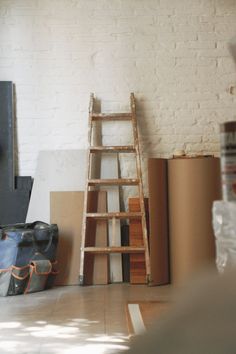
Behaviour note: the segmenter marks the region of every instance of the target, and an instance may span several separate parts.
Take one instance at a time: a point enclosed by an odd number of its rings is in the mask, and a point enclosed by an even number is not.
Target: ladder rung
[[[118,152],[127,153],[134,153],[136,151],[134,146],[132,145],[128,146],[98,146],[90,147],[90,152],[93,153],[99,152],[104,153],[106,152],[111,153],[120,153]]]
[[[87,218],[102,219],[114,219],[112,218],[121,219],[134,219],[143,217],[141,212],[113,212],[111,213],[87,213],[86,216]]]
[[[92,120],[95,121],[115,121],[113,120],[122,121],[131,120],[132,118],[132,117],[131,113],[106,113],[108,114],[100,113],[93,113],[92,116]]]
[[[137,185],[139,184],[139,179],[92,179],[88,180],[88,186],[103,185]]]
[[[145,252],[145,248],[143,247],[134,247],[128,246],[116,247],[112,246],[114,247],[86,247],[84,248],[84,252],[97,253],[101,254],[120,253],[143,253]]]

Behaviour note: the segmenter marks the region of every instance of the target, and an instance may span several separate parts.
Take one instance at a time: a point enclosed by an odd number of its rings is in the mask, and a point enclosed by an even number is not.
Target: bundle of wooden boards
[[[50,192],[51,218],[51,222],[59,224],[60,236],[57,256],[59,273],[56,280],[56,285],[74,285],[78,284],[78,272],[80,260],[80,238],[83,210],[83,206],[84,192],[79,191],[77,192]],[[86,258],[86,284],[101,285],[110,283],[109,260],[109,256],[99,254],[95,255],[91,254],[89,258]],[[123,262],[123,273],[129,273],[128,280],[133,284],[141,284],[146,282],[145,260],[143,254],[124,255],[129,258],[129,262]],[[108,235],[108,226],[107,221],[103,220],[97,221],[93,220],[89,224],[89,229],[87,241],[87,246],[105,246],[109,244]],[[91,191],[89,194],[89,212],[107,212],[107,191]],[[133,219],[130,223],[129,228],[129,244],[137,246],[142,245],[142,228],[140,220]],[[139,211],[139,198],[129,198],[129,205],[130,211]],[[146,208],[148,208],[148,201],[146,198]]]

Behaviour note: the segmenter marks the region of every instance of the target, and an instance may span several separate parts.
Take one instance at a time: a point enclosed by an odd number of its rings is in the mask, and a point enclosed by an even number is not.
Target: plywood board
[[[182,284],[191,278],[202,268],[210,264],[215,265],[215,243],[212,225],[212,205],[214,200],[221,199],[220,159],[211,157],[200,157],[198,158],[179,158],[168,160],[169,208],[170,247],[171,281],[174,284]]]
[[[104,154],[101,159],[101,178],[118,178],[118,159],[117,154]],[[120,254],[111,254],[110,257],[110,280],[113,284],[113,282],[122,282],[122,260]],[[107,208],[109,212],[120,211],[119,188],[120,187],[114,186],[104,187],[101,188],[107,191],[107,195],[108,203]],[[121,232],[120,221],[116,220],[115,226],[110,220],[109,222],[109,226],[108,230],[109,234],[109,246],[121,246]],[[115,235],[114,240],[112,234],[112,229],[116,230],[115,231]]]
[[[55,285],[75,285],[79,284],[80,249],[82,221],[83,213],[84,192],[50,192],[51,223],[57,223],[59,230],[59,241],[57,255],[59,274],[56,279]],[[108,284],[108,257],[105,255],[94,256],[92,253],[85,256],[85,284]],[[94,246],[97,242],[106,245],[107,239],[107,230],[103,223],[96,226],[96,221],[92,220],[88,225],[86,239],[86,246]],[[90,191],[88,197],[88,212],[105,211],[106,205],[106,192],[102,192]]]
[[[80,253],[81,231],[83,211],[84,192],[80,191],[75,192],[51,192],[50,196],[51,202],[51,223],[57,223],[59,230],[59,240],[57,252],[58,267],[59,273],[56,278],[55,285],[79,285],[79,279]]]
[[[146,284],[146,274],[145,257],[144,253],[130,254],[130,284]],[[129,231],[130,235],[129,236],[129,242],[130,246],[143,246],[143,237],[141,219],[130,219]],[[140,200],[137,196],[137,198],[129,198],[129,212],[140,212]],[[148,201],[145,197],[145,204],[146,214],[147,216]]]
[[[50,191],[83,191],[85,188],[86,156],[86,150],[58,150],[56,151],[42,151],[39,153],[32,191],[28,211],[26,221],[28,222],[32,222],[36,220],[40,220],[49,223],[50,221]]]
[[[148,161],[148,178],[149,200],[149,213],[150,235],[149,239],[150,245],[150,255],[151,277],[151,285],[162,285],[170,282],[169,269],[169,256],[168,221],[168,190],[167,167],[167,160],[159,158],[150,158]]]

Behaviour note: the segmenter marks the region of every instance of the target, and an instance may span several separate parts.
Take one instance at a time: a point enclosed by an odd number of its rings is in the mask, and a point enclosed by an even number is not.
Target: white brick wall
[[[90,92],[94,92],[102,102],[102,108],[105,112],[129,109],[129,94],[132,90],[136,95],[143,157],[145,162],[146,156],[169,156],[176,149],[183,149],[192,153],[219,153],[218,123],[228,120],[234,119],[236,110],[236,97],[230,93],[230,87],[236,85],[236,70],[227,48],[227,43],[236,33],[236,0],[18,0],[0,0],[0,80],[12,80],[16,85],[17,107],[17,124],[19,159],[19,173],[23,175],[34,175],[38,150],[86,148],[87,144],[87,111]],[[117,126],[104,129],[104,141],[109,143],[117,132]],[[124,126],[119,132],[118,144],[131,140]],[[129,163],[125,161],[123,165],[129,168]]]

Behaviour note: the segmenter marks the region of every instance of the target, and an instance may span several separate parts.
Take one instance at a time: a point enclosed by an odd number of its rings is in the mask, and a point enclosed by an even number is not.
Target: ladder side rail
[[[91,157],[90,148],[92,141],[92,117],[94,109],[94,95],[92,92],[90,95],[89,111],[88,130],[88,140],[87,161],[87,176],[85,184],[84,199],[83,219],[82,223],[81,242],[80,264],[79,279],[79,283],[80,285],[84,285],[84,255],[85,257],[84,251],[86,235],[86,229],[87,219],[86,217],[88,205],[88,195],[89,187],[88,182],[90,178],[91,170]]]
[[[145,249],[145,259],[146,269],[147,283],[151,282],[150,281],[150,262],[149,249],[147,233],[147,228],[145,211],[144,198],[142,179],[142,172],[141,167],[140,152],[139,141],[136,114],[135,98],[133,93],[131,93],[130,98],[131,109],[132,119],[133,132],[135,151],[136,149],[136,164],[137,176],[139,180],[139,184],[138,185],[139,190],[140,208],[142,216],[141,219],[143,236],[143,240]]]

